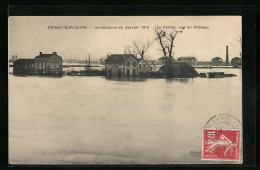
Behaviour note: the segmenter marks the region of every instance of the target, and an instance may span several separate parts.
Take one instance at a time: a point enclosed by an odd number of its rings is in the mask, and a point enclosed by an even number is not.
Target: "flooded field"
[[[207,163],[202,161],[200,153],[202,146],[202,130],[208,120],[215,115],[227,113],[232,115],[242,121],[242,69],[197,69],[198,72],[221,71],[238,75],[236,77],[213,79],[204,78],[184,79],[140,79],[108,80],[103,77],[73,77],[65,76],[61,78],[35,77],[37,76],[23,77],[9,75],[9,163],[24,164],[144,164]]]

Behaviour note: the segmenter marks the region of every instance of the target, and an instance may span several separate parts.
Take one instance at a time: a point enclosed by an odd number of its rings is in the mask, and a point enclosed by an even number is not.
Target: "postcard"
[[[243,164],[242,79],[242,17],[238,16],[9,16],[8,21],[8,77],[9,85],[8,89],[9,111],[8,117],[9,135],[9,164],[14,165],[20,164],[27,165],[150,165],[158,164],[162,165],[185,164]]]

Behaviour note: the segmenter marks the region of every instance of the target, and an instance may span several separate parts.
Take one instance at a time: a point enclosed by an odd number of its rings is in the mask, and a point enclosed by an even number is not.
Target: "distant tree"
[[[99,60],[99,64],[105,64],[105,59],[107,58],[100,58]]]
[[[241,58],[237,57],[233,58],[231,61],[231,65],[234,66],[241,66],[242,65],[242,61]]]
[[[198,60],[194,57],[180,57],[176,60],[179,62],[183,62],[187,63],[191,66],[194,67],[196,65],[197,61]]]
[[[223,59],[219,57],[216,57],[212,59],[212,65],[218,66],[223,65]]]
[[[167,64],[167,60],[164,56],[162,57],[157,60],[158,64]],[[175,61],[175,59],[173,58],[170,59],[172,60],[171,63]]]
[[[125,47],[125,52],[131,54],[136,55],[140,55],[142,59],[143,58],[144,60],[144,55],[150,47],[152,43],[150,40],[147,40],[147,42],[141,42],[143,41],[138,42],[136,41],[132,41],[131,44]]]

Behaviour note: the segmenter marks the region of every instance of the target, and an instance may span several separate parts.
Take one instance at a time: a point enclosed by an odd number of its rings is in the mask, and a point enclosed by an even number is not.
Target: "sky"
[[[126,46],[130,45],[132,41],[141,42],[151,41],[152,44],[145,55],[145,59],[157,59],[163,56],[159,43],[156,41],[155,28],[168,26],[168,29],[163,29],[168,33],[176,30],[178,31],[183,30],[183,32],[177,34],[174,43],[174,58],[189,56],[196,57],[198,61],[209,61],[215,57],[222,57],[225,62],[226,52],[226,46],[229,46],[229,58],[240,57],[241,45],[239,40],[242,35],[242,20],[241,16],[10,16],[8,23],[8,56],[16,55],[20,58],[33,58],[41,52],[49,54],[49,53],[56,52],[64,59],[74,58],[84,60],[90,55],[92,60],[97,60],[101,58],[105,58],[108,54],[123,54]],[[94,29],[98,26],[106,26],[117,27],[117,29]],[[138,29],[125,29],[126,26],[139,26]],[[62,29],[49,29],[55,26],[63,26]],[[88,29],[75,29],[76,26],[84,26]],[[194,29],[199,26],[203,26],[207,29]],[[65,26],[72,26],[74,29],[65,29]],[[141,29],[141,26],[149,26],[149,29]],[[185,26],[185,29],[178,28]],[[175,29],[169,28],[175,26]],[[119,29],[122,25],[123,29]]]

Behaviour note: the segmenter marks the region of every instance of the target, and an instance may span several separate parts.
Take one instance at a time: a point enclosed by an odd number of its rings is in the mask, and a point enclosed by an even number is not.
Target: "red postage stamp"
[[[240,159],[240,134],[241,136],[240,130],[224,130],[208,129],[204,129],[203,132],[203,143],[202,160],[214,160],[239,161]]]

